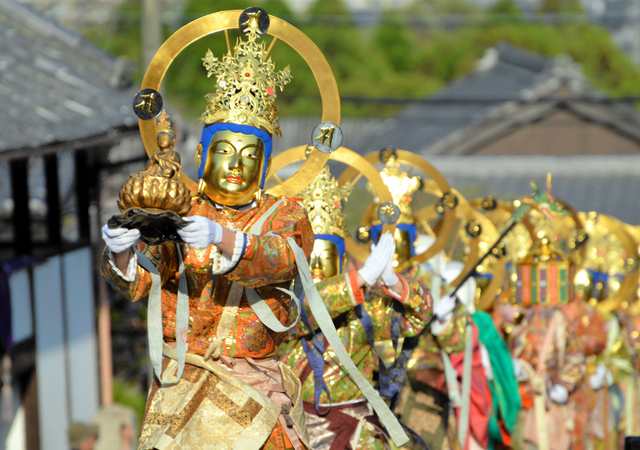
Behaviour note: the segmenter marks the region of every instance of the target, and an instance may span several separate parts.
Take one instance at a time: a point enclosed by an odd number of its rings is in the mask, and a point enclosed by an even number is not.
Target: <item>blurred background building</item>
[[[542,185],[547,172],[553,172],[554,193],[579,210],[607,213],[634,225],[640,224],[640,202],[634,194],[640,187],[640,66],[640,0],[258,0],[251,2],[240,0],[0,0],[0,187],[0,290],[0,323],[0,355],[9,356],[13,400],[10,413],[0,420],[0,444],[11,450],[64,449],[70,422],[100,420],[115,435],[129,410],[99,409],[114,402],[132,407],[141,415],[149,382],[144,306],[127,302],[103,284],[96,270],[103,247],[99,228],[118,210],[115,202],[120,185],[146,161],[131,106],[148,61],[166,37],[193,19],[222,9],[242,9],[255,3],[300,28],[320,47],[333,69],[341,92],[345,145],[363,154],[389,146],[421,153],[447,176],[452,185],[471,198],[492,194],[506,200],[530,192],[530,180]],[[204,95],[213,88],[199,61],[209,47],[216,55],[227,51],[223,37],[213,35],[191,45],[174,63],[164,79],[163,92],[187,175],[195,176],[194,152],[200,136],[195,121],[205,107]],[[294,80],[279,97],[283,138],[274,140],[276,151],[307,143],[320,117],[319,95],[309,69],[287,46],[278,44],[271,53],[278,68],[291,63]]]

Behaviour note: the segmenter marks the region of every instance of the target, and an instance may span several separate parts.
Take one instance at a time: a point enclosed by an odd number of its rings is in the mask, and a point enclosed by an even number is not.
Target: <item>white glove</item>
[[[549,396],[552,401],[558,404],[565,404],[568,400],[569,393],[567,389],[563,386],[556,384],[555,383],[549,393]]]
[[[613,377],[609,369],[600,361],[597,366],[594,374],[589,377],[589,384],[593,390],[597,390],[603,387],[606,383],[609,387],[613,382]]]
[[[382,282],[385,286],[390,287],[395,286],[399,282],[399,278],[394,269],[393,264],[393,258],[387,263],[381,277]]]
[[[192,223],[176,230],[181,239],[186,243],[193,247],[203,249],[212,244],[217,245],[222,241],[223,231],[221,225],[205,217],[196,215],[196,216],[185,217],[184,220]]]
[[[433,312],[436,317],[439,321],[445,320],[450,313],[452,313],[456,306],[457,298],[446,295],[441,298],[433,308]]]
[[[137,229],[115,228],[111,228],[106,224],[102,229],[102,237],[109,249],[114,253],[120,253],[130,248],[137,242],[140,237],[140,231]]]
[[[395,243],[393,237],[390,233],[384,233],[380,238],[377,245],[371,245],[371,253],[365,262],[364,265],[358,272],[367,284],[371,286],[375,284],[377,280],[381,277],[387,265],[391,263],[395,249]]]
[[[488,351],[484,345],[480,344],[481,364],[484,369],[485,375],[488,382],[492,381],[494,377],[493,374],[491,362],[490,357]]]
[[[529,380],[529,376],[527,372],[524,369],[519,359],[515,358],[512,359],[514,374],[518,382],[525,382]]]

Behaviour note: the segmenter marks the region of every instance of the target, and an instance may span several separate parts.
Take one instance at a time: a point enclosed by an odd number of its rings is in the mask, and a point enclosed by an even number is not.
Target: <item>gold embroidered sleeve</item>
[[[119,292],[126,298],[132,301],[136,301],[148,295],[151,287],[151,277],[149,273],[138,264],[135,270],[135,278],[129,282],[124,280],[121,276],[117,274],[109,257],[108,248],[104,248],[101,269],[101,274],[113,288]],[[163,286],[169,278],[175,277],[178,268],[176,249],[175,244],[165,244],[157,246],[150,246],[140,242],[137,246],[138,250],[148,258],[156,267],[161,277]]]

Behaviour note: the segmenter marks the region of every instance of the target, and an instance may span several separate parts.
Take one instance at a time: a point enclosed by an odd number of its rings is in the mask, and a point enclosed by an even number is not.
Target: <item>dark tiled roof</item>
[[[0,153],[70,142],[106,134],[113,131],[137,128],[137,123],[131,109],[133,94],[131,87],[127,87],[129,71],[125,62],[117,60],[84,39],[67,31],[39,15],[27,7],[12,0],[1,0],[0,5],[0,109]]]
[[[584,77],[581,67],[563,55],[552,59],[516,48],[501,42],[496,47],[492,56],[483,58],[484,70],[478,70],[459,80],[451,83],[425,102],[417,102],[409,105],[395,117],[391,119],[354,145],[355,150],[363,153],[386,146],[409,150],[425,155],[440,154],[469,154],[518,128],[541,119],[557,109],[569,110],[582,119],[614,130],[636,141],[640,141],[640,114],[629,106],[611,101],[602,93],[591,87]]]
[[[640,224],[640,199],[637,194],[640,190],[640,155],[600,155],[592,156],[435,156],[427,159],[446,176],[451,185],[460,191],[467,198],[481,197],[492,195],[501,199],[510,200],[533,192],[529,182],[534,181],[544,190],[547,172],[552,172],[553,195],[567,202],[578,211],[595,211],[616,217],[624,222],[635,225]]]
[[[494,106],[501,104],[507,99],[517,99],[523,90],[530,87],[536,82],[537,78],[550,63],[550,59],[521,50],[506,44],[498,44],[499,59],[490,70],[474,72],[450,84],[429,98],[436,103],[419,103],[411,104],[371,135],[354,145],[355,149],[363,153],[389,145],[398,148],[418,151],[427,147],[431,144],[453,132],[471,124]]]

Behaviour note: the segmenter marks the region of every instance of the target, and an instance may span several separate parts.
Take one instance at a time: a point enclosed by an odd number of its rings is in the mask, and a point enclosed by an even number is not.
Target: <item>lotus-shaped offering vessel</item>
[[[156,245],[167,241],[182,242],[176,230],[188,223],[181,218],[189,212],[191,205],[191,197],[189,189],[179,180],[180,172],[180,155],[171,149],[163,152],[156,152],[147,164],[142,172],[132,174],[120,191],[119,196],[118,207],[122,212],[119,216],[114,216],[107,222],[110,227],[136,228],[140,230],[142,242],[152,245]]]

